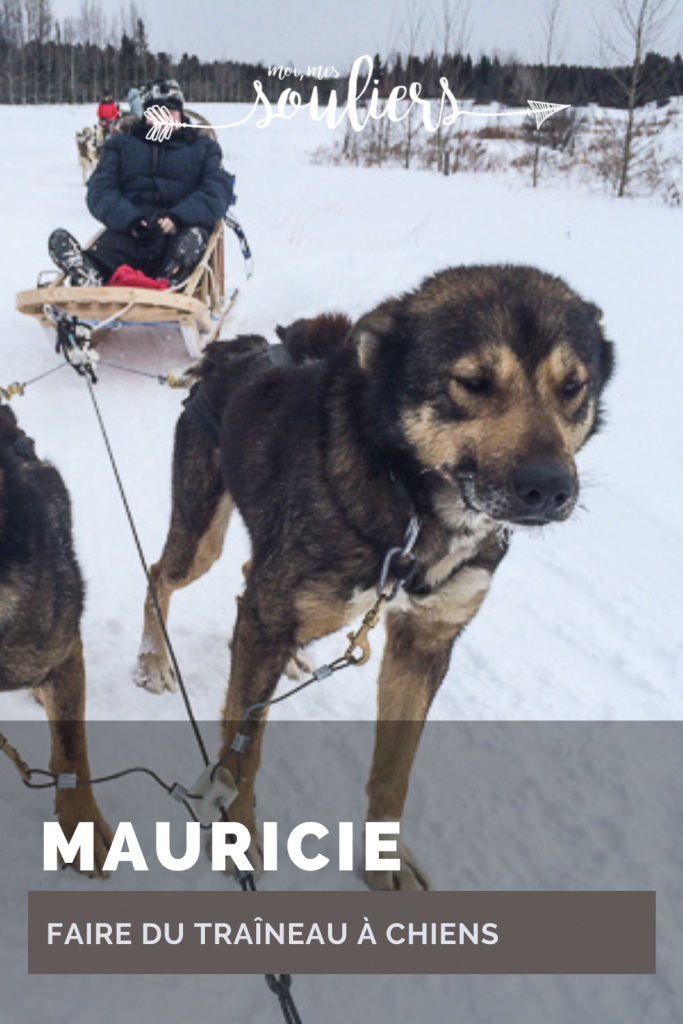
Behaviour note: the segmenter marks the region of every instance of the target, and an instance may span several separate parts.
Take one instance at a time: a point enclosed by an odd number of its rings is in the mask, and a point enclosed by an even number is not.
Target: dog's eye
[[[576,378],[571,378],[565,382],[561,389],[561,396],[565,399],[570,400],[578,396],[585,388],[587,384],[587,381]]]
[[[471,376],[458,376],[454,377],[455,382],[462,388],[469,393],[474,395],[485,396],[490,394],[493,388],[491,379],[487,376],[481,375],[473,375]]]

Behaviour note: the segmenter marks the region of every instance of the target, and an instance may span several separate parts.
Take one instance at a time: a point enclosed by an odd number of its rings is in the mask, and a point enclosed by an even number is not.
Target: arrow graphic
[[[539,128],[543,122],[557,112],[564,109],[568,109],[571,105],[567,104],[555,104],[529,100],[528,105],[534,113],[536,118],[536,127]]]
[[[146,138],[152,141],[166,141],[170,139],[175,128],[192,127],[199,129],[212,130],[232,128],[244,123],[251,115],[242,121],[223,125],[213,125],[209,124],[195,125],[184,122],[175,122],[169,110],[165,107],[158,105],[154,105],[145,110],[145,117],[152,125],[147,133]],[[519,109],[495,112],[478,112],[461,109],[456,103],[454,114],[450,116],[446,123],[452,123],[461,115],[484,118],[514,116],[527,116],[530,112],[535,116],[537,130],[549,118],[560,110],[569,108],[570,104],[557,104],[530,100],[527,101],[529,109]]]
[[[556,104],[532,100],[528,100],[527,103],[530,110],[520,109],[496,112],[479,112],[466,110],[458,108],[456,116],[466,115],[466,116],[487,118],[494,117],[517,116],[526,116],[530,113],[533,113],[536,119],[536,127],[539,129],[542,123],[554,114],[563,109],[567,109],[572,105],[566,104]]]

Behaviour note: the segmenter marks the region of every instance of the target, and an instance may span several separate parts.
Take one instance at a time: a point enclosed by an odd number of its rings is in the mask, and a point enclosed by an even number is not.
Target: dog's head
[[[586,302],[559,279],[531,268],[514,266],[472,267],[449,269],[427,280],[415,292],[384,303],[357,323],[352,336],[367,383],[367,407],[385,447],[398,453],[417,472],[431,478],[436,501],[443,515],[458,519],[464,512],[482,514],[495,521],[520,525],[542,525],[569,517],[579,496],[575,454],[599,426],[601,393],[613,370],[613,346],[603,335],[598,307]]]

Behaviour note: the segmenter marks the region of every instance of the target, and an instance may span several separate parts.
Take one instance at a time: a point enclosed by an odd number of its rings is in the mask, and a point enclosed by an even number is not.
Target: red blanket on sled
[[[154,290],[164,290],[168,289],[168,283],[167,279],[157,280],[148,277],[142,271],[136,270],[125,264],[117,268],[110,280],[107,282],[107,286],[143,288]]]

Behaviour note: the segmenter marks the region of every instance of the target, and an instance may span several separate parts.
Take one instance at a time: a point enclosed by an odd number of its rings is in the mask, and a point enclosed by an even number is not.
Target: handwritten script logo
[[[263,112],[256,124],[259,129],[267,128],[275,118],[290,120],[302,109],[308,109],[313,120],[326,121],[328,128],[335,129],[348,117],[352,129],[360,133],[371,120],[380,120],[386,117],[393,122],[401,122],[415,108],[420,108],[424,127],[429,132],[435,132],[442,124],[447,127],[454,124],[459,117],[524,117],[530,112],[535,115],[537,129],[547,118],[570,105],[529,100],[527,108],[495,112],[477,112],[461,109],[445,77],[440,79],[441,97],[436,100],[438,107],[437,119],[433,121],[433,101],[422,97],[422,84],[416,81],[407,86],[398,86],[392,90],[382,108],[371,56],[364,55],[354,62],[349,78],[347,104],[340,109],[336,90],[331,91],[327,106],[321,109],[317,86],[314,86],[310,100],[304,103],[299,92],[290,88],[285,89],[274,104],[265,96],[260,80],[253,81],[256,98],[248,116],[239,121],[222,125],[201,125],[193,127],[217,130],[237,127],[246,123],[262,108]],[[146,138],[162,142],[171,138],[174,128],[188,125],[175,123],[168,109],[157,105],[146,110],[146,118],[152,124]],[[365,81],[361,85],[360,78],[364,66],[366,68]],[[374,86],[366,99],[371,82]]]

